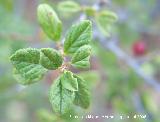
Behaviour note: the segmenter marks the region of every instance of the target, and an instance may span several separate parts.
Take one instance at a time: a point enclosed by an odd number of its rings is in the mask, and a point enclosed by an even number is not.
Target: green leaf
[[[85,46],[80,47],[74,54],[71,61],[72,65],[77,68],[86,68],[90,67],[90,62],[89,62],[91,51],[91,46],[87,45],[83,45]]]
[[[117,21],[117,15],[114,13],[110,11],[102,10],[104,11],[101,11],[97,14],[96,19],[97,24],[99,28],[102,32],[104,35],[109,36],[110,36],[111,27],[113,23]]]
[[[113,23],[117,21],[118,18],[116,14],[113,12],[105,10],[104,10],[99,13],[102,18],[103,16],[103,19],[107,22]]]
[[[49,97],[50,101],[55,112],[61,114],[59,115],[63,115],[67,113],[71,108],[73,101],[75,97],[75,96],[74,92],[71,91],[64,88],[61,82],[61,76],[56,80],[54,81],[53,85],[52,85],[50,90]]]
[[[63,1],[58,4],[58,9],[60,12],[71,13],[79,12],[81,9],[80,5],[74,1]]]
[[[65,71],[61,79],[61,80],[63,87],[71,91],[78,91],[78,84],[77,79],[73,77],[73,73],[69,71]]]
[[[63,61],[63,59],[60,53],[54,49],[50,48],[43,48],[41,49],[40,64],[47,69],[54,70],[61,66]]]
[[[90,95],[89,90],[84,80],[78,76],[76,75],[73,76],[76,78],[77,78],[78,84],[78,91],[75,92],[75,95],[74,104],[83,108],[87,109],[89,107],[90,103]]]
[[[83,10],[87,16],[91,16],[94,17],[96,13],[96,11],[94,7],[87,6],[83,8]]]
[[[90,40],[91,42],[92,34],[92,25],[91,21],[87,20],[83,20],[85,21],[82,21],[78,24],[73,25],[69,30],[66,36],[64,44],[64,52],[67,54],[71,54],[75,53],[78,48],[84,45],[89,44]]]
[[[38,17],[38,20],[43,30],[49,38],[55,41],[59,41],[59,40],[61,36],[62,28],[62,24],[56,13],[51,7],[52,6],[50,6],[46,4],[40,4],[38,7],[37,13]]]
[[[38,49],[28,48],[26,49],[21,49],[15,52],[10,58],[11,61],[14,66],[16,71],[15,74],[16,78],[18,78],[20,83],[25,85],[33,83],[39,80],[43,77],[44,74],[47,70],[39,64],[40,56],[40,51]]]

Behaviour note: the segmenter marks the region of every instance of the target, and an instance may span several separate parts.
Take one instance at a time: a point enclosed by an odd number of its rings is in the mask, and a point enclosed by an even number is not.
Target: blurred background
[[[94,22],[93,26],[94,36],[92,43],[93,47],[93,54],[91,58],[91,68],[86,70],[80,70],[70,69],[74,72],[82,76],[86,81],[92,93],[91,105],[89,109],[83,110],[79,108],[75,108],[70,114],[79,116],[91,114],[94,115],[114,115],[115,119],[106,119],[102,118],[96,119],[71,119],[69,116],[63,119],[57,118],[52,109],[48,99],[48,90],[52,82],[58,75],[56,71],[49,72],[42,80],[37,83],[27,86],[19,85],[13,76],[11,63],[9,61],[9,56],[17,50],[21,48],[30,47],[40,48],[43,47],[55,47],[54,43],[47,38],[38,24],[36,13],[37,6],[41,3],[48,3],[55,9],[63,23],[63,34],[64,36],[66,31],[71,25],[71,24],[78,20],[83,13],[75,13],[66,16],[65,14],[57,10],[57,4],[62,0],[0,0],[0,122],[79,122],[160,122],[160,115],[159,117],[160,109],[160,0],[133,0],[135,1],[125,0],[75,0],[82,6],[92,6],[96,7],[99,6],[99,9],[110,10],[116,13],[119,19],[114,25],[112,25],[111,37],[105,37],[97,27],[93,17],[88,17]],[[138,117],[134,118],[135,115],[146,115],[145,119]],[[118,118],[123,114],[123,119]],[[131,116],[128,120],[127,116]]]

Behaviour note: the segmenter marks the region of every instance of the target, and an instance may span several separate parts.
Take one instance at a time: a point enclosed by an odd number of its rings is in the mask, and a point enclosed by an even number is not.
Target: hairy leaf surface
[[[50,48],[43,48],[41,49],[40,64],[44,67],[48,69],[53,70],[54,70],[61,66],[63,61],[63,59],[60,53],[54,49]]]
[[[16,70],[15,75],[19,80],[20,83],[26,85],[26,84],[30,84],[35,82],[39,80],[43,77],[44,74],[47,70],[39,64],[40,56],[40,51],[38,49],[28,48],[26,49],[21,49],[15,52],[10,58],[10,59]]]
[[[65,71],[61,79],[63,87],[71,91],[78,91],[78,84],[77,79],[73,77],[73,73],[69,71]]]
[[[78,91],[75,92],[75,95],[74,104],[86,109],[89,107],[90,103],[90,95],[89,90],[84,80],[78,76],[76,75],[73,76],[76,78],[77,78],[78,84]]]
[[[39,22],[43,30],[49,38],[53,40],[54,41],[59,41],[59,40],[61,36],[62,28],[62,24],[60,20],[55,12],[52,8],[52,7],[46,4],[40,4],[38,7],[37,13],[38,19]]]
[[[64,88],[61,82],[61,77],[58,78],[58,79],[54,81],[53,85],[51,87],[49,97],[50,101],[55,112],[60,114],[61,115],[62,115],[68,112],[70,109],[73,103],[73,101],[75,97],[75,96],[74,92],[71,91]]]
[[[91,46],[87,45],[83,45],[85,46],[80,47],[74,54],[71,61],[72,65],[77,68],[86,68],[90,67],[90,62],[89,62],[91,51]]]
[[[82,21],[78,24],[73,25],[69,30],[66,36],[64,44],[64,52],[67,54],[71,54],[75,53],[77,49],[84,45],[89,44],[90,40],[91,42],[92,32],[92,25],[90,21],[89,20],[86,20]]]

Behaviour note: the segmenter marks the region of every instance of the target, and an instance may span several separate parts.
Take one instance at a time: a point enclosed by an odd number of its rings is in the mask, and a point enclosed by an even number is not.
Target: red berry
[[[146,50],[146,43],[143,41],[138,41],[134,43],[132,49],[135,56],[141,56],[145,54]]]

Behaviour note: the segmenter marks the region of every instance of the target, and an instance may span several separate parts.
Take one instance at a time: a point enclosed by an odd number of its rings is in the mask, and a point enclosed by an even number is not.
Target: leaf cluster
[[[60,70],[60,75],[53,83],[50,89],[49,94],[49,100],[52,105],[55,112],[61,115],[65,114],[65,113],[71,109],[74,104],[83,108],[88,108],[90,103],[90,94],[86,82],[82,78],[68,70],[69,69],[67,64],[71,65],[76,68],[89,68],[90,64],[89,59],[90,59],[91,49],[90,42],[92,38],[92,24],[90,20],[85,20],[71,26],[71,27],[66,34],[64,43],[63,50],[58,50],[51,48],[44,48],[38,49],[32,48],[20,49],[15,52],[10,58],[11,61],[14,67],[14,76],[21,84],[26,85],[34,83],[40,80],[48,70]],[[56,43],[61,40],[62,27],[62,23],[56,13],[52,8],[52,7],[46,4],[42,4],[38,6],[37,13],[39,23],[45,34],[52,40]],[[67,56],[71,58],[71,62],[67,62],[64,60]]]

